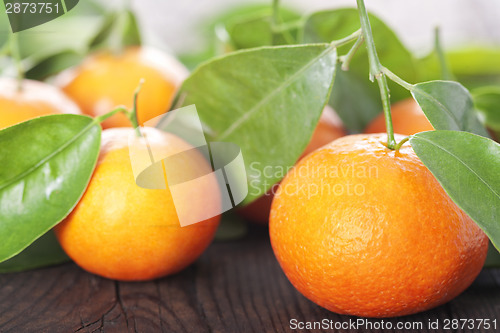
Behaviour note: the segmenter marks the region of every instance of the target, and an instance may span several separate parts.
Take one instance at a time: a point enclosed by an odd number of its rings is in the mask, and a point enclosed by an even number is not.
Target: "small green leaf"
[[[19,254],[4,262],[0,263],[0,273],[13,272],[17,272],[48,266],[54,265],[66,262],[70,260],[60,246],[53,232],[49,231],[39,238]]]
[[[181,87],[178,97],[183,106],[195,104],[210,141],[224,141],[236,143],[241,148],[249,182],[249,194],[245,200],[246,204],[258,197],[283,177],[284,170],[294,164],[309,142],[331,90],[337,58],[335,48],[328,44],[314,44],[316,45],[298,46],[266,47],[236,52],[204,64],[194,71]]]
[[[490,139],[466,132],[450,131],[430,131],[416,134],[410,140],[413,149],[424,164],[433,174],[453,201],[462,209],[483,229],[498,250],[500,247],[500,179],[499,175],[500,167],[500,145]]]
[[[383,111],[378,85],[369,81],[369,66],[366,48],[362,46],[357,52],[351,62],[348,71],[338,71],[329,103],[339,115],[347,129],[353,133],[362,132],[374,117]],[[302,38],[304,43],[329,42],[340,39],[352,33],[360,28],[359,15],[356,9],[346,8],[347,9],[327,10],[313,13],[306,19]],[[415,59],[402,43],[394,32],[380,19],[374,15],[369,14],[374,40],[381,63],[387,66],[395,73],[407,81],[416,82],[416,74]],[[392,103],[410,97],[409,91],[392,82],[389,82]],[[339,48],[339,55],[346,54],[352,45],[347,45]]]
[[[438,130],[444,130],[465,131],[477,134],[482,136],[489,137],[488,133],[477,117],[471,96],[467,89],[457,82],[449,81],[431,81],[414,85],[411,90],[413,96],[420,106],[434,128]]]
[[[475,108],[481,113],[484,118],[484,124],[488,127],[495,131],[500,131],[500,86],[488,86],[486,87],[478,88],[472,92]]]
[[[0,133],[0,262],[13,257],[67,216],[83,194],[93,172],[99,152],[101,129],[100,125],[91,118],[86,116],[65,114],[41,117],[4,129]]]

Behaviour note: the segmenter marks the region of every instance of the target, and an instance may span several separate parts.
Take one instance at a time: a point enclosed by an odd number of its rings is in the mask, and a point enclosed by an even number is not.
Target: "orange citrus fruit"
[[[398,102],[391,106],[391,110],[394,132],[403,135],[412,135],[420,132],[429,131],[434,129],[417,103],[413,98],[409,98]],[[381,113],[371,122],[365,130],[365,133],[381,133],[386,132],[385,119],[383,113]]]
[[[98,116],[108,112],[118,105],[123,105],[129,109],[132,108],[133,101],[132,97],[141,79],[145,79],[138,98],[138,119],[141,126],[147,121],[168,111],[176,91],[189,72],[174,58],[158,50],[147,47],[131,47],[124,50],[122,54],[116,55],[110,52],[102,52],[94,55],[85,60],[80,66],[63,72],[56,81],[61,88],[65,92],[79,104],[83,112],[91,116]],[[124,114],[119,113],[103,122],[103,128],[116,127],[130,127],[130,123]]]
[[[102,146],[96,169],[83,197],[69,216],[55,227],[55,233],[63,249],[79,266],[88,271],[111,279],[124,280],[142,280],[153,279],[178,272],[197,259],[212,241],[219,222],[218,216],[185,227],[181,227],[171,193],[168,186],[164,189],[145,189],[136,185],[129,155],[128,141],[133,128],[118,128],[104,131],[102,135]],[[144,129],[151,151],[167,156],[191,149],[190,145],[176,136],[151,128]],[[190,198],[203,195],[208,190],[216,194],[219,189],[215,177],[207,177],[199,186],[198,191],[191,193],[191,197],[186,199],[184,205],[190,206]],[[203,211],[209,207],[189,207],[194,216],[203,216]],[[179,171],[189,178],[192,166],[184,165]],[[201,153],[196,158],[198,165],[209,165]],[[211,204],[220,206],[220,196],[212,195]]]
[[[78,106],[57,88],[45,83],[24,79],[19,86],[17,79],[7,78],[0,78],[0,129],[37,117],[52,114],[67,113],[80,114],[81,112]]]
[[[318,148],[342,136],[347,135],[341,121],[333,110],[328,106],[326,106],[322,114],[310,141],[305,150],[299,159],[307,155]],[[269,215],[274,194],[277,189],[278,183],[265,194],[246,206],[242,207],[238,211],[242,216],[250,221],[262,224],[267,224],[269,220]]]
[[[300,161],[284,178],[273,201],[270,218],[270,236],[274,252],[288,279],[303,295],[317,304],[335,313],[371,317],[384,317],[408,315],[432,308],[449,301],[467,288],[481,271],[486,255],[489,240],[482,231],[448,196],[437,181],[415,154],[408,142],[397,152],[386,147],[387,138],[386,134],[344,136],[317,150]],[[397,136],[398,141],[404,137]]]

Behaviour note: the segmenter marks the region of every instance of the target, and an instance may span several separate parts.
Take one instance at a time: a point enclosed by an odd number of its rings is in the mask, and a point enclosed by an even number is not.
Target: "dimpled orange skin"
[[[311,139],[304,152],[299,159],[307,155],[313,151],[338,138],[347,135],[341,121],[331,108],[326,106],[321,116],[317,126],[313,134]],[[274,195],[278,187],[277,183],[274,187],[264,195],[248,205],[243,207],[238,210],[239,214],[250,221],[260,224],[268,225],[269,215]]]
[[[124,50],[121,55],[114,55],[109,52],[100,53],[93,55],[76,68],[70,69],[62,73],[56,81],[63,91],[76,101],[84,113],[93,116],[101,115],[110,111],[117,106],[123,105],[130,109],[133,105],[133,95],[139,84],[140,80],[145,79],[138,97],[138,120],[140,125],[147,121],[168,111],[176,91],[184,79],[188,75],[188,71],[174,58],[167,55],[156,49],[145,47],[131,47]],[[131,127],[130,123],[125,115],[120,113],[106,120],[102,124],[103,128],[118,127]]]
[[[143,189],[136,185],[132,171],[127,142],[131,129],[120,128],[103,131],[103,143],[96,170],[83,197],[71,214],[62,222],[55,227],[55,234],[66,253],[81,267],[90,272],[107,278],[119,280],[149,280],[179,272],[197,259],[212,241],[219,222],[219,216],[185,227],[180,227],[170,190]],[[164,137],[163,141],[150,141],[152,148],[169,153],[184,151],[192,147],[177,137],[160,132]],[[214,178],[205,182],[200,191],[208,189],[217,191],[217,184]],[[194,212],[200,212],[207,207],[191,207]],[[149,133],[157,137],[159,130],[149,129]],[[214,205],[220,205],[220,199],[214,195]],[[206,162],[200,154],[200,164]]]
[[[391,112],[394,131],[396,133],[404,135],[412,135],[421,132],[435,130],[428,120],[420,107],[413,98],[409,98],[398,102],[391,106]],[[365,133],[386,133],[385,119],[383,114],[381,113],[371,122],[365,130]]]
[[[433,176],[420,161],[407,142],[398,153],[383,146],[387,138],[385,134],[355,135],[343,137],[316,151],[300,161],[282,182],[273,202],[270,219],[270,236],[274,252],[288,279],[303,295],[320,306],[337,313],[368,317],[389,317],[407,315],[427,310],[447,302],[458,295],[468,287],[480,272],[486,256],[488,239],[475,223],[453,203]],[[314,195],[316,185],[320,194]]]
[[[81,114],[79,107],[62,92],[57,88],[48,84],[36,81],[28,80],[23,80],[19,88],[17,79],[7,78],[0,78],[0,129],[37,117],[46,115],[66,113]]]

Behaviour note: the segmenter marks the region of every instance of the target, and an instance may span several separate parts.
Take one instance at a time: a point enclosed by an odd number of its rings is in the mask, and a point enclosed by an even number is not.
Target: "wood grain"
[[[320,321],[324,318],[338,322],[358,319],[356,317],[342,316],[326,311],[307,300],[294,289],[283,274],[273,255],[265,228],[252,227],[247,238],[238,241],[214,243],[196,263],[177,275],[150,282],[134,283],[117,282],[101,278],[85,272],[72,263],[28,272],[0,275],[0,332],[201,332],[291,332],[290,320],[294,318],[300,321]],[[399,322],[424,322],[424,328],[411,332],[435,332],[425,327],[429,320],[440,320],[456,318],[483,318],[496,319],[500,326],[500,270],[483,270],[474,284],[463,294],[447,304],[431,311],[407,317],[386,319],[395,325]],[[303,330],[299,332],[319,332],[322,330]],[[473,332],[495,332],[483,329]],[[368,332],[380,332],[380,330],[364,330]]]

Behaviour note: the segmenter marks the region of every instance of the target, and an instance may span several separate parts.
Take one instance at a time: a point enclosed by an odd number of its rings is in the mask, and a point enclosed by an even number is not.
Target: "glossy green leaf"
[[[23,271],[42,267],[54,265],[66,262],[70,260],[69,258],[62,249],[57,240],[53,232],[49,231],[39,238],[33,243],[17,255],[1,263],[0,264],[0,273]]]
[[[479,120],[475,111],[471,95],[467,89],[457,82],[451,81],[431,81],[414,85],[411,89],[411,93],[420,106],[434,128],[438,130],[444,130],[465,131],[488,137],[489,134]]]
[[[500,86],[486,86],[488,87],[479,88],[471,92],[473,97],[475,107],[482,115],[484,119],[484,124],[489,128],[495,131],[500,131]]]
[[[41,117],[4,129],[0,133],[0,262],[8,259],[17,254],[50,229],[70,213],[82,195],[89,181],[95,165],[99,151],[101,126],[91,118],[86,116],[65,114]]]
[[[431,131],[415,134],[410,140],[413,149],[424,164],[433,174],[453,201],[461,208],[483,229],[498,250],[500,245],[500,145],[490,139],[467,132],[449,131]]]
[[[358,51],[351,62],[348,72],[338,71],[329,104],[336,110],[348,130],[354,133],[363,131],[370,121],[382,111],[382,106],[379,89],[376,83],[369,82],[369,66],[366,48],[362,46]],[[343,38],[360,28],[359,15],[356,9],[339,9],[322,11],[314,13],[307,18],[304,26],[303,43],[329,42]],[[374,15],[369,14],[374,39],[381,63],[389,68],[395,73],[407,81],[416,82],[416,75],[415,60],[393,31],[381,20]],[[395,102],[410,97],[408,91],[390,81],[391,101]],[[339,55],[346,54],[352,44],[339,48]]]
[[[181,87],[178,98],[184,106],[195,104],[210,141],[222,141],[233,142],[241,147],[249,183],[249,194],[246,199],[247,203],[259,196],[284,176],[283,170],[293,165],[305,148],[310,139],[330,93],[337,58],[335,49],[328,44],[301,46],[266,47],[233,53],[206,63],[193,72]]]

